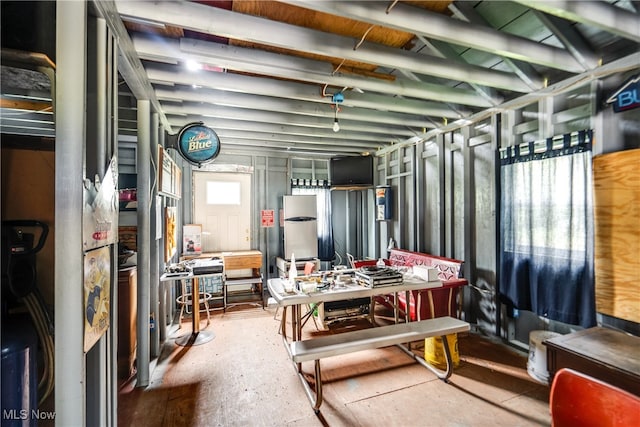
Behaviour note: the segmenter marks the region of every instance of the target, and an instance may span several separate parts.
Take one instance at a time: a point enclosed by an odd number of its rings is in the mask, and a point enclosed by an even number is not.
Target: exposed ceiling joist
[[[255,123],[268,123],[319,129],[326,129],[328,123],[333,124],[333,117],[328,120],[324,117],[305,116],[296,114],[230,107],[217,106],[213,105],[207,106],[193,103],[185,104],[178,104],[162,103],[162,107],[167,115],[195,115],[200,114],[206,117],[212,117],[216,120],[223,119],[234,120]],[[349,130],[385,135],[404,136],[411,136],[417,133],[404,126],[400,127],[349,120],[345,120],[342,114],[338,114],[342,134]]]
[[[167,130],[171,130],[171,126],[164,115],[161,109],[146,75],[139,58],[133,47],[131,40],[113,1],[97,1],[93,3],[101,17],[106,21],[119,40],[118,59],[118,69],[125,79],[130,89],[134,94],[138,100],[149,100],[151,104],[159,115],[160,121]]]
[[[435,57],[426,58],[422,55],[400,50],[377,44],[365,42],[356,49],[352,38],[273,21],[194,3],[161,3],[151,9],[140,2],[126,2],[118,1],[117,5],[121,14],[169,24],[208,34],[284,48],[379,65],[394,68],[401,68],[418,73],[431,75],[443,78],[474,82],[483,85],[518,90],[523,83],[508,73],[492,70],[482,67],[462,64]],[[530,89],[522,87],[521,91],[525,92]]]
[[[373,149],[399,142],[405,138],[392,138],[388,136],[386,138],[374,133],[350,131],[349,129],[335,133],[331,129],[315,128],[268,123],[248,122],[202,116],[174,116],[168,115],[171,121],[180,127],[184,126],[190,123],[201,121],[216,130],[233,130],[247,132],[260,132],[278,135],[296,135],[301,137],[320,138],[324,138],[328,144],[338,138],[351,144],[355,141],[360,141],[364,143],[363,147],[367,147]]]
[[[173,89],[157,88],[156,94],[160,101],[187,102],[196,102],[229,107],[293,114],[304,116],[312,116],[333,119],[335,106],[329,106],[325,104],[246,94],[230,94],[223,91],[200,88],[196,89],[182,87]],[[417,127],[435,127],[426,117],[369,109],[340,107],[339,115],[341,120],[352,120],[367,121],[398,126]]]
[[[516,75],[517,75],[529,86],[531,90],[535,90],[539,88],[540,83],[543,79],[539,75],[530,63],[506,57],[502,58],[505,64],[514,71]],[[480,26],[489,27],[489,23],[478,13],[471,2],[466,2],[455,2],[449,5],[449,9],[460,19],[474,24]]]
[[[535,15],[545,26],[551,30],[558,39],[560,39],[567,49],[576,59],[580,63],[587,69],[593,69],[600,59],[592,52],[590,47],[586,43],[584,39],[578,34],[573,25],[569,24],[569,22],[551,15],[536,11]]]
[[[513,35],[509,35],[487,27],[451,18],[407,5],[400,2],[395,4],[391,11],[387,13],[387,3],[375,1],[359,2],[349,2],[302,0],[281,0],[287,3],[337,15],[345,16],[374,24],[406,31],[423,36],[488,52],[501,56],[558,68],[574,72],[580,72],[584,70],[567,51]],[[487,84],[480,82],[474,82],[480,84]]]
[[[319,87],[300,83],[282,81],[276,81],[266,78],[259,78],[227,73],[214,73],[192,74],[179,73],[171,69],[177,66],[147,65],[147,71],[150,81],[171,86],[175,84],[190,85],[236,93],[244,93],[249,86],[254,94],[303,101],[316,102],[321,99],[319,95]],[[344,102],[345,107],[354,103],[358,99],[371,99],[372,95],[349,93]],[[389,109],[393,111],[397,109],[393,105],[387,106],[382,102],[376,106],[381,110]],[[411,104],[400,98],[390,99],[401,106]],[[330,109],[331,99],[327,98],[324,102]],[[326,123],[329,128],[331,123]],[[448,112],[445,117],[452,113]],[[415,106],[419,108],[420,104]]]
[[[231,152],[326,156],[377,151],[382,154],[398,144],[408,144],[482,120],[509,109],[518,109],[615,73],[627,73],[639,50],[638,2],[633,0],[552,1],[374,1],[268,0],[191,1],[91,1],[118,40],[120,77],[118,115],[120,136],[135,139],[137,124],[137,100],[148,100],[169,134],[196,120],[213,127]],[[52,99],[37,95],[35,84],[28,88],[10,84],[8,67],[2,66],[2,131],[49,135],[55,130],[51,115],[34,111]],[[202,67],[194,73],[184,66],[191,61]],[[338,107],[339,133],[331,130]],[[8,59],[3,45],[3,60]]]
[[[133,42],[141,57],[152,60],[159,60],[170,64],[179,61],[183,63],[191,60],[217,68],[230,68],[239,71],[320,84],[328,84],[340,87],[357,87],[362,90],[395,95],[409,96],[413,98],[438,101],[480,107],[487,107],[499,103],[500,99],[490,102],[470,90],[398,79],[394,81],[387,81],[374,78],[356,77],[340,73],[333,73],[326,63],[264,52],[256,52],[249,49],[235,47],[197,40],[186,40],[161,42],[146,38],[136,37]]]
[[[568,20],[594,26],[606,31],[640,43],[640,27],[638,14],[621,8],[603,1],[587,1],[565,0],[546,1],[526,0],[513,0],[528,7]]]

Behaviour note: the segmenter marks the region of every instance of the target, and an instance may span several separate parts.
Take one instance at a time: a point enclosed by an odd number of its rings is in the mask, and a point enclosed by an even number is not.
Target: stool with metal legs
[[[176,301],[180,308],[178,327],[181,328],[182,318],[185,312],[188,314],[193,314],[189,310],[188,306],[190,306],[194,309],[192,298],[192,293],[187,290],[186,280],[181,280],[181,295],[176,298]],[[200,304],[204,304],[205,309],[207,314],[207,327],[210,323],[210,310],[208,301],[212,299],[212,294],[204,292],[200,292],[198,304],[195,309],[200,309]],[[192,287],[197,281],[192,279]]]

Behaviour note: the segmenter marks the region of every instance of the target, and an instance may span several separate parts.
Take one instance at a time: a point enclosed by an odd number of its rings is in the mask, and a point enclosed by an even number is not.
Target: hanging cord
[[[398,0],[394,0],[387,8],[386,10],[386,14],[389,14],[394,6],[398,3]]]
[[[326,90],[328,86],[328,84],[325,84],[322,89],[322,91],[321,95],[324,97],[331,97],[334,95],[326,93]]]
[[[153,174],[153,180],[151,184],[149,197],[151,201],[154,193],[154,189],[156,188],[158,177],[158,164],[157,166],[154,160],[154,156],[150,156],[150,160]]]
[[[27,297],[32,301],[33,310],[39,318],[41,333],[45,351],[45,357],[49,366],[43,391],[39,401],[41,405],[53,391],[55,384],[55,361],[54,334],[52,325],[45,310],[43,302],[37,297],[40,296],[39,292],[35,292]]]
[[[355,45],[353,49],[354,51],[358,49],[363,43],[364,42],[366,37],[369,33],[375,26],[376,25],[371,25],[365,32],[360,41]]]
[[[341,62],[332,72],[332,76],[335,75],[346,61],[347,60],[343,58]]]
[[[40,394],[39,404],[41,406],[54,389],[54,344],[52,335],[50,332],[50,326],[47,321],[47,317],[40,301],[32,291],[31,293],[22,299],[28,309],[34,324],[44,352],[44,368],[42,377],[38,385],[38,389]]]
[[[44,353],[44,363],[43,374],[38,384],[40,395],[39,404],[42,404],[51,393],[54,387],[54,361],[53,322],[48,314],[42,297],[36,285],[36,269],[30,262],[28,269],[21,263],[14,264],[9,262],[9,287],[11,291],[27,308],[31,317]],[[39,252],[45,244],[49,229],[47,225],[39,221],[27,220],[16,220],[12,221],[3,221],[3,226],[20,227],[41,227],[41,233],[36,246],[23,252],[20,256],[25,257]],[[17,289],[14,278],[23,282],[22,289]],[[19,265],[17,272],[11,273],[12,266]],[[26,292],[21,291],[26,288]]]

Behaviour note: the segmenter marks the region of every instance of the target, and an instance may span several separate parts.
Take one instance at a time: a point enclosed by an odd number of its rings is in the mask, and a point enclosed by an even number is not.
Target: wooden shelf
[[[215,257],[222,258],[224,267],[223,284],[223,306],[225,310],[229,306],[245,304],[259,304],[264,308],[265,306],[265,301],[263,293],[264,287],[264,280],[261,271],[263,258],[261,252],[256,250],[249,250],[245,251],[241,251],[209,253],[205,253],[194,255],[183,255],[180,260],[193,259],[209,259]],[[242,287],[245,289],[232,289]]]
[[[258,270],[262,269],[262,253],[259,251],[238,251],[234,252],[223,252],[220,254],[223,258],[225,271],[249,269]]]
[[[239,251],[235,252],[223,252],[221,255],[223,260],[225,276],[223,285],[224,289],[224,305],[225,309],[230,306],[246,304],[260,304],[264,309],[265,305],[263,290],[263,277],[261,273],[262,263],[262,253],[259,251]],[[246,270],[250,272],[248,276],[234,277],[229,277],[228,272]],[[236,289],[240,287],[244,289]]]
[[[261,275],[257,277],[237,278],[229,278],[225,279],[227,286],[247,285],[260,284],[261,284],[263,280]]]
[[[263,291],[263,279],[261,274],[257,276],[234,278],[225,277],[223,285],[224,289],[224,305],[225,309],[230,306],[244,304],[255,304],[259,302],[263,309],[265,306]],[[241,287],[246,288],[239,290],[230,290],[235,287]],[[255,297],[259,295],[259,300]]]

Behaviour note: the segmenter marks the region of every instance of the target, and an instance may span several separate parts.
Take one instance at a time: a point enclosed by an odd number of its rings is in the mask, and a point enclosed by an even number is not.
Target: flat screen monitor
[[[374,185],[374,180],[373,157],[369,155],[367,156],[353,156],[335,157],[330,160],[330,178],[332,187],[365,187]]]

